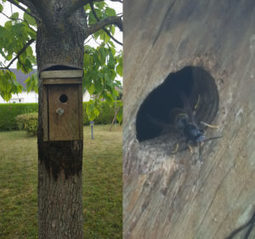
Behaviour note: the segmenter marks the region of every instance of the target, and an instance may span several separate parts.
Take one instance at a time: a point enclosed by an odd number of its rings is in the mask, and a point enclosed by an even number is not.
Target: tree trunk
[[[124,239],[167,239],[171,238],[182,239],[224,239],[250,239],[255,238],[255,189],[254,185],[255,177],[254,133],[255,129],[255,84],[254,80],[255,50],[255,5],[253,0],[241,1],[227,0],[223,1],[209,0],[183,1],[145,0],[137,1],[124,1],[125,30],[124,47],[124,114],[123,151],[124,162],[123,211]],[[198,117],[202,119],[212,113],[208,120],[213,120],[212,124],[219,125],[219,129],[207,128],[205,132],[206,137],[222,135],[222,138],[205,142],[200,151],[197,147],[193,147],[193,152],[181,147],[180,134],[164,135],[158,130],[154,119],[158,116],[161,121],[165,119],[163,114],[166,107],[180,104],[181,94],[180,87],[189,92],[189,83],[193,82],[193,92],[200,92],[200,103],[198,107]],[[173,146],[179,141],[179,151]],[[219,99],[215,92],[215,85],[217,86]],[[216,108],[218,112],[214,118]]]
[[[48,101],[43,94],[42,80],[39,78],[39,118],[38,141],[38,191],[39,223],[39,238],[44,239],[83,238],[83,223],[82,200],[82,162],[83,140],[67,141],[43,141],[42,116],[43,105]],[[58,1],[58,4],[53,1],[49,1],[48,20],[38,24],[37,41],[36,47],[38,68],[39,75],[42,70],[50,69],[57,70],[72,68],[83,68],[83,56],[84,52],[83,47],[85,37],[86,23],[86,18],[83,9],[76,11],[70,18],[64,18],[62,11],[65,1]]]

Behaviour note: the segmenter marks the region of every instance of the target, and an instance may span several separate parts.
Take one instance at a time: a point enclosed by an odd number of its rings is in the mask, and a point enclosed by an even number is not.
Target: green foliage
[[[121,65],[122,57],[121,55],[116,55],[116,50],[112,47],[107,46],[103,43],[95,49],[89,46],[85,46],[84,63],[84,76],[83,78],[84,84],[90,95],[95,95],[97,99],[105,99],[111,103],[119,94],[115,87],[121,87],[121,83],[116,79],[116,65],[119,66],[120,72],[122,75],[122,69],[120,69]]]
[[[99,116],[100,112],[99,107],[97,106],[95,106],[95,102],[91,100],[86,104],[84,104],[84,106],[85,110],[84,108],[85,115],[84,113],[85,117],[87,116],[88,120],[91,121],[92,121]]]
[[[119,55],[117,58],[117,63],[118,63],[116,68],[116,72],[121,76],[123,76],[123,55]]]
[[[94,38],[102,41],[98,47],[94,48],[90,46],[86,45],[85,47],[84,62],[84,76],[83,80],[86,88],[91,95],[95,96],[93,102],[90,102],[90,104],[86,111],[92,121],[96,116],[99,117],[97,112],[101,112],[99,102],[103,100],[113,108],[116,104],[116,100],[119,96],[119,91],[116,89],[121,89],[121,82],[116,79],[117,75],[122,76],[123,66],[123,57],[122,52],[116,52],[115,46],[106,32],[101,30],[94,34]],[[97,16],[100,20],[105,18],[109,16],[116,16],[115,10],[111,8],[103,1],[101,2],[95,2],[94,5],[95,12]],[[97,21],[89,5],[85,5],[85,9],[88,16],[88,25],[95,24]],[[114,36],[116,26],[112,25],[105,28]],[[121,122],[122,120],[122,108],[121,106],[117,116],[118,121]]]
[[[11,98],[13,93],[18,93],[22,92],[22,85],[19,84],[16,79],[16,75],[12,72],[8,70],[0,70],[0,94],[4,100],[9,101]]]
[[[17,125],[20,130],[26,130],[29,134],[33,135],[33,136],[37,134],[38,122],[38,113],[28,113],[26,114],[22,114],[17,116],[16,119]]]
[[[38,111],[38,105],[37,103],[21,104],[15,104],[11,103],[13,104],[0,104],[0,131],[18,129],[16,121],[16,117],[21,114],[29,113]]]
[[[108,45],[107,47],[103,42],[101,45],[96,48],[93,48],[89,46],[85,46],[84,63],[84,74],[83,81],[86,88],[90,94],[94,96],[94,100],[89,102],[89,106],[86,111],[92,121],[96,117],[100,111],[100,106],[99,102],[103,100],[112,107],[115,103],[116,99],[119,97],[119,93],[118,89],[121,89],[121,83],[116,79],[117,73],[122,76],[122,54],[117,54],[114,48]]]
[[[102,1],[103,2],[95,2],[94,5],[95,13],[99,20],[104,19],[110,16],[116,16],[116,11],[112,8],[109,7],[106,3]],[[88,4],[85,8],[86,12],[88,16],[88,24],[91,25],[96,23],[97,21],[97,20]],[[110,41],[110,37],[102,30],[100,30],[94,34],[95,39],[99,39],[105,42],[105,43]],[[113,25],[109,26],[104,27],[113,35],[114,35],[115,31],[115,26]]]
[[[34,91],[37,93],[38,93],[38,80],[37,73],[35,73],[31,75],[25,80],[26,86],[26,88],[27,92]]]
[[[117,121],[121,124],[123,120],[123,102],[121,101],[117,101],[116,104],[115,108],[117,111]]]
[[[35,30],[31,28],[27,22],[25,21],[20,22],[18,19],[18,13],[13,13],[11,17],[10,16],[11,20],[6,22],[4,26],[0,26],[0,49],[2,49],[0,53],[5,60],[10,61],[14,57],[22,50],[29,40],[36,38],[36,34]],[[29,73],[32,69],[32,65],[36,63],[36,59],[34,55],[31,47],[29,46],[19,55],[17,63],[17,69],[21,69],[25,73]]]
[[[18,12],[14,12],[10,17],[9,15],[9,21],[6,21],[4,26],[0,26],[0,53],[1,57],[7,61],[11,61],[15,56],[17,59],[17,69],[20,69],[23,73],[28,73],[32,70],[33,66],[36,62],[36,59],[32,50],[31,46],[29,46],[29,42],[32,42],[33,39],[36,39],[36,31],[29,25],[34,25],[34,22],[29,17],[24,14],[25,21],[21,20]],[[14,74],[8,70],[0,70],[0,95],[4,100],[9,101],[12,94],[21,92],[23,88],[21,84],[17,83],[15,74]],[[2,5],[0,5],[0,12],[4,10]],[[5,67],[1,62],[0,66]],[[23,47],[27,45],[27,47]]]
[[[102,102],[98,103],[97,101],[97,106],[91,105],[95,102],[92,101],[90,102],[83,103],[83,113],[84,111],[83,121],[84,125],[87,125],[91,122],[89,121],[94,121],[95,124],[109,124],[112,122],[115,112],[116,108],[106,102]],[[96,117],[95,115],[94,113],[90,113],[89,110],[94,111],[94,109],[98,109],[99,111]],[[117,101],[115,105],[122,104],[122,102],[121,101]],[[117,119],[120,124],[122,122],[121,118]],[[95,117],[91,117],[91,115],[94,116],[95,116]]]
[[[27,21],[25,22],[32,26],[36,26],[37,25],[35,19],[26,13],[25,12],[23,16],[24,20],[25,21]]]

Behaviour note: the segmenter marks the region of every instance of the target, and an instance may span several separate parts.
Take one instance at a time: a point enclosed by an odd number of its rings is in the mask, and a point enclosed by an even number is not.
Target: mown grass
[[[90,127],[84,127],[84,145],[83,168],[83,205],[85,239],[117,239],[122,238],[122,140],[121,127],[115,126],[110,133],[109,129],[109,125],[101,126],[95,126],[94,133],[96,139],[90,140]],[[28,136],[25,131],[12,131],[10,132],[0,132],[0,238],[7,239],[30,239],[38,238],[37,210],[37,145],[36,138]]]

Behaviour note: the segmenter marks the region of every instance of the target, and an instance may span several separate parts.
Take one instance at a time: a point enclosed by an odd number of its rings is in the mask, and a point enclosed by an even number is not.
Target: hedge
[[[38,112],[38,104],[36,103],[25,103],[27,104],[20,103],[18,104],[13,103],[9,104],[0,104],[0,130],[2,131],[9,130],[13,130],[18,129],[18,127],[16,121],[16,117],[17,115],[29,113],[34,112]]]
[[[19,115],[24,114],[35,112],[38,112],[38,104],[36,103],[20,103],[18,104],[12,103],[10,104],[0,104],[0,131],[13,130],[14,130],[18,129],[18,125],[16,121],[16,117]],[[110,107],[107,103],[102,102],[102,109],[99,116],[94,120],[95,125],[96,124],[107,124],[111,123],[114,116],[114,107]],[[83,121],[84,125],[88,125],[89,123],[88,116],[87,118],[86,111],[86,102],[84,102],[83,105]]]
[[[38,119],[38,113],[36,112],[32,113],[30,113],[18,115],[16,118],[16,122],[17,122],[18,129],[22,130],[26,130],[29,134],[34,135],[38,134],[37,133]]]

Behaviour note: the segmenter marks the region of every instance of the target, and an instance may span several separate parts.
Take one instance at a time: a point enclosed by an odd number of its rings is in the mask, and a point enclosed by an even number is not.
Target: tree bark
[[[38,195],[39,239],[66,238],[75,238],[79,239],[83,238],[82,188],[82,162],[83,140],[69,141],[52,141],[43,142],[42,117],[43,106],[47,100],[43,94],[42,80],[39,77],[39,117],[38,140]],[[47,16],[43,16],[43,8],[37,11],[41,14],[42,22],[38,22],[37,42],[36,46],[38,69],[39,75],[41,71],[50,68],[56,70],[65,69],[69,67],[74,68],[83,68],[83,57],[84,51],[83,46],[87,27],[86,22],[86,17],[83,9],[78,10],[69,17],[65,19],[65,1],[48,1]]]

